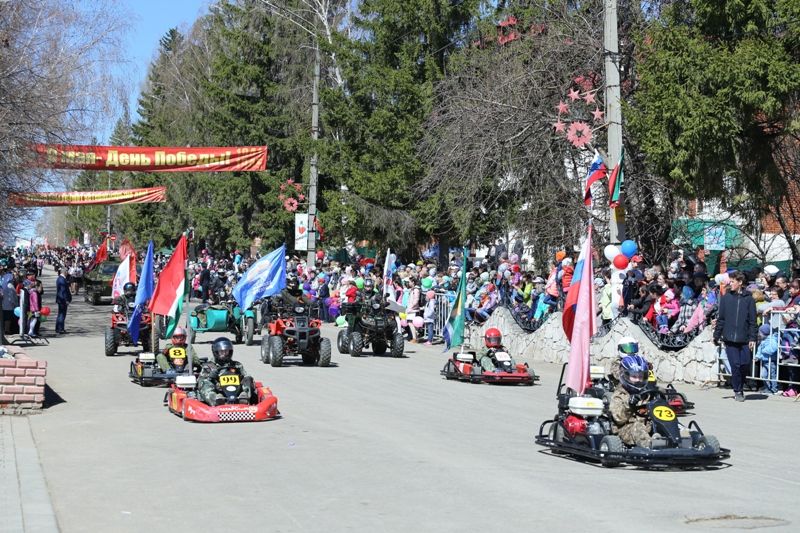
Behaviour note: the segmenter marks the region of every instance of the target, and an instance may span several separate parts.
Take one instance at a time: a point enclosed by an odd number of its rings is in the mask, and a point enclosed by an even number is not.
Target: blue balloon
[[[625,240],[620,247],[621,253],[629,259],[631,259],[638,251],[638,247],[636,243],[632,240]]]
[[[15,307],[13,311],[15,316],[18,317],[20,317],[21,313],[21,311],[20,307]]]

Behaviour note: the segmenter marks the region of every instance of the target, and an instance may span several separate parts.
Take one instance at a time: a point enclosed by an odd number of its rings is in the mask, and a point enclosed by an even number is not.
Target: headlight
[[[305,312],[305,308],[301,306],[298,306],[294,308],[295,313],[298,314],[304,314]]]
[[[379,310],[380,308],[380,304],[378,303],[373,303],[372,305],[372,309],[375,310]]]

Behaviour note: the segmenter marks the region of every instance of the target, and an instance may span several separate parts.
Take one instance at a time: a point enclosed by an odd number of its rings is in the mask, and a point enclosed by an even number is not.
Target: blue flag
[[[134,343],[138,342],[141,317],[147,304],[153,295],[154,289],[154,271],[153,264],[154,242],[150,240],[139,280],[135,301],[135,309],[131,316],[130,323],[128,326],[129,332]]]
[[[276,295],[286,286],[286,249],[285,244],[273,251],[250,266],[233,290],[232,294],[242,310],[250,308],[255,300]]]

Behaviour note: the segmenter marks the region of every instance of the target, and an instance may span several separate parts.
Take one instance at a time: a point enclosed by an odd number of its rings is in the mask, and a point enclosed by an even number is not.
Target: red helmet
[[[484,339],[486,347],[491,348],[498,348],[502,346],[502,335],[499,329],[495,328],[489,328],[485,333]]]

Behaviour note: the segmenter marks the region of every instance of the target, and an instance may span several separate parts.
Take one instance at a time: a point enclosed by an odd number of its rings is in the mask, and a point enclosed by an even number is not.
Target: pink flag
[[[595,316],[594,318],[595,301],[593,281],[592,252],[591,239],[592,229],[591,223],[588,228],[588,233],[582,248],[578,263],[580,268],[579,283],[575,285],[574,278],[568,295],[574,299],[573,291],[578,291],[577,300],[574,308],[570,339],[570,353],[567,373],[566,386],[574,391],[579,395],[583,393],[589,378],[590,348],[591,337],[596,333]],[[574,274],[578,275],[578,268]]]

